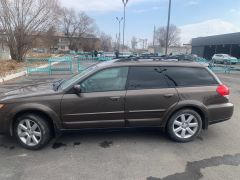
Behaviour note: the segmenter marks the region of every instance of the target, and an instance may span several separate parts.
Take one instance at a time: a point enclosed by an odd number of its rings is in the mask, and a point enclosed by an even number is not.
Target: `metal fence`
[[[68,73],[73,74],[73,62],[72,57],[68,56],[66,57],[50,58],[49,61],[49,65],[50,75],[52,75],[54,71],[55,72],[61,72],[59,73],[66,72],[70,72]]]
[[[30,58],[26,59],[26,65],[27,73],[28,75],[35,74],[45,74],[49,75],[60,74],[73,74],[78,73],[91,66],[98,63],[111,60],[111,58],[103,57],[78,56],[76,57],[70,55],[68,56],[49,58]],[[218,73],[224,73],[228,74],[232,72],[239,71],[240,71],[240,63],[234,64],[233,64],[229,61],[224,64],[220,64],[210,63],[210,67],[209,67],[213,72]],[[209,62],[204,59],[198,59],[198,62]]]
[[[227,74],[231,73],[232,69],[232,64],[230,60],[229,61],[225,61],[225,63],[223,64],[215,64],[213,61],[210,65],[210,68],[213,72],[218,73],[223,73]]]
[[[26,62],[27,74],[40,73],[48,73],[50,76],[50,66],[49,59],[47,58],[30,58],[26,59]]]
[[[101,63],[99,62],[111,60],[111,58],[103,57],[92,57],[80,56],[76,57],[72,56],[62,56],[64,57],[44,58],[30,58],[26,59],[26,66],[28,75],[33,74],[46,74],[50,75],[57,74],[63,74],[70,73],[68,74],[78,73],[82,71],[88,67],[94,64]]]

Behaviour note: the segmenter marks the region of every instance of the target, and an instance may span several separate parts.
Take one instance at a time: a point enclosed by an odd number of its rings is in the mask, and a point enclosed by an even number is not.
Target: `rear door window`
[[[151,89],[168,88],[169,86],[167,83],[167,81],[163,73],[163,69],[159,67],[142,67],[138,66],[140,67],[130,67],[129,71],[128,82],[128,89],[130,90],[147,89]]]
[[[175,86],[183,87],[200,86],[207,86],[214,85],[218,84],[217,80],[204,68],[192,67],[164,67],[164,73],[166,77],[168,80],[168,82]]]

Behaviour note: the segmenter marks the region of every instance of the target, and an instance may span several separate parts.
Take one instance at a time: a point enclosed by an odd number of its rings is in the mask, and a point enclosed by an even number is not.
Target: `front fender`
[[[13,121],[17,114],[27,112],[35,111],[40,112],[46,115],[51,118],[52,121],[55,127],[56,128],[60,129],[61,127],[61,120],[59,116],[58,117],[58,112],[55,112],[54,110],[47,106],[42,104],[36,103],[26,103],[28,104],[23,104],[15,106],[15,107],[10,110],[7,117],[6,118],[9,122],[10,132],[11,136],[13,134],[12,129]]]

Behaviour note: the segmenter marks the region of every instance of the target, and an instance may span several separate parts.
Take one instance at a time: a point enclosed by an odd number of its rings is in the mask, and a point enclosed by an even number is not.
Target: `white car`
[[[212,57],[212,61],[215,63],[219,63],[224,64],[228,62],[231,62],[231,64],[235,64],[238,63],[238,59],[234,57],[227,54],[216,54]]]
[[[132,53],[130,52],[120,52],[119,56],[122,57],[128,57],[132,55]]]

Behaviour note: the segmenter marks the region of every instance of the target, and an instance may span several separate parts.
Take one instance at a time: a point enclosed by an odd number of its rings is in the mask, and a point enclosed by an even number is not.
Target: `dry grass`
[[[56,57],[60,57],[65,55],[63,54],[57,54],[59,55],[54,54],[40,53],[29,53],[28,52],[27,57],[38,58],[45,58]]]
[[[20,71],[24,69],[25,63],[23,62],[17,62],[13,60],[3,60],[5,61],[0,61],[0,76],[2,76],[2,77],[6,75],[7,74],[11,74],[11,73]]]
[[[1,60],[0,63],[0,77],[4,77],[4,76],[18,72],[23,71],[26,66],[26,63],[24,62],[18,62],[14,60]],[[64,56],[62,55],[54,55],[50,54],[34,53],[31,53],[27,54],[27,57],[38,58],[47,58],[55,56],[55,57]],[[38,66],[46,64],[46,62],[33,62],[35,63],[30,65],[32,66]]]
[[[28,52],[27,57],[38,58],[47,58],[52,57],[52,54],[40,53],[29,53]]]

